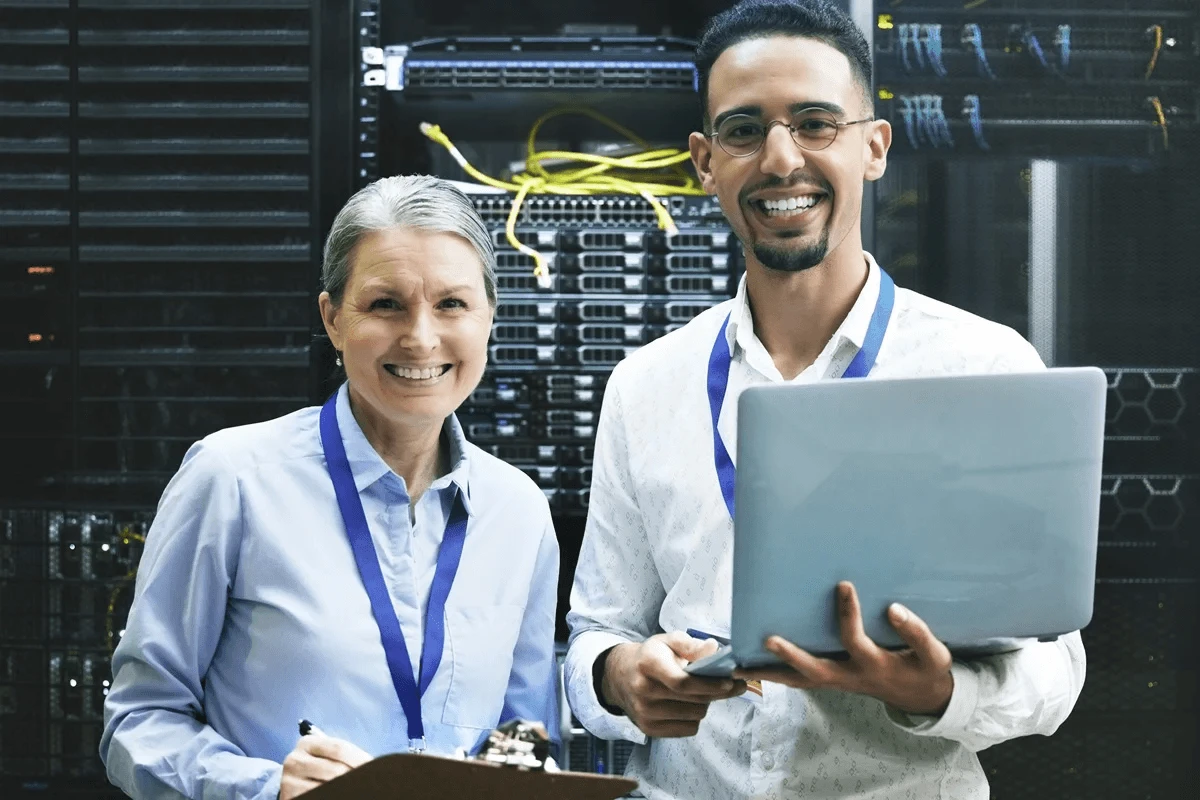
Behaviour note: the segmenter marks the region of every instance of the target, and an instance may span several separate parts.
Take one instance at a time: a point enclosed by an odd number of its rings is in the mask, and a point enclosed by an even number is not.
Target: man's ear
[[[335,350],[340,353],[344,348],[343,344],[344,336],[338,329],[340,306],[334,304],[329,292],[322,292],[319,297],[319,309],[326,332]]]
[[[689,137],[689,148],[693,164],[704,191],[711,196],[716,196],[716,188],[711,169],[712,139],[699,132],[692,132]]]
[[[870,181],[875,181],[882,177],[886,171],[888,151],[892,140],[892,130],[889,122],[885,120],[878,120],[867,124],[871,126],[869,133],[864,143],[864,179]]]

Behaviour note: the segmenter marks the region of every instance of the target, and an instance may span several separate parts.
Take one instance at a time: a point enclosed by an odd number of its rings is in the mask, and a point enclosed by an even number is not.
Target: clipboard
[[[627,778],[583,773],[527,771],[478,760],[460,760],[435,756],[401,753],[379,757],[303,795],[304,800],[369,800],[399,798],[406,800],[447,800],[480,798],[500,800],[614,800],[636,789],[637,782]]]

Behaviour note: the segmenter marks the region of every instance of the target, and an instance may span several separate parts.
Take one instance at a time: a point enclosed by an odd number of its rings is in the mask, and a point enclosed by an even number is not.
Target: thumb
[[[686,662],[692,662],[708,656],[716,652],[720,647],[719,643],[712,639],[701,640],[681,631],[674,631],[664,635],[663,640],[676,656]]]

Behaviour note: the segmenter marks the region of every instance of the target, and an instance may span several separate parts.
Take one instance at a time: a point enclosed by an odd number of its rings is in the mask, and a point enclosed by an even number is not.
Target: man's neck
[[[448,455],[440,445],[442,423],[437,421],[418,421],[408,425],[399,424],[381,415],[366,402],[357,396],[352,387],[349,393],[351,411],[371,446],[394,472],[404,479],[406,490],[413,505],[438,476],[448,468]]]
[[[851,310],[866,283],[868,266],[860,246],[839,248],[839,252],[831,252],[819,265],[803,271],[792,273],[769,270],[750,257],[747,264],[746,289],[756,333],[784,380],[791,380],[814,362]]]

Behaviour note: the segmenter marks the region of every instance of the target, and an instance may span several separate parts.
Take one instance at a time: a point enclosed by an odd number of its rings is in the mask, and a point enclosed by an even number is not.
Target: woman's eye
[[[393,309],[397,307],[395,301],[389,298],[381,298],[372,302],[369,307],[371,310],[384,309]]]
[[[440,305],[444,308],[451,309],[462,309],[467,307],[465,302],[458,298],[448,298],[443,300]]]

